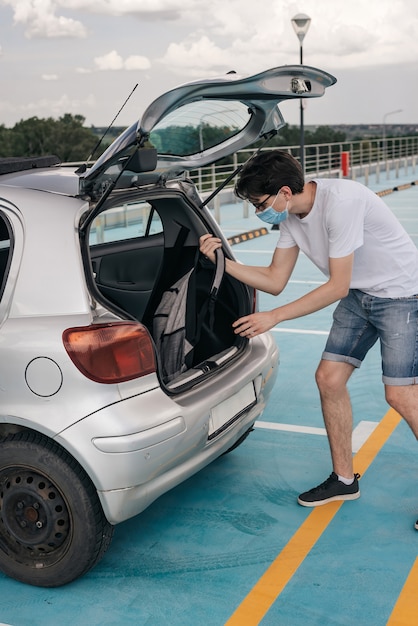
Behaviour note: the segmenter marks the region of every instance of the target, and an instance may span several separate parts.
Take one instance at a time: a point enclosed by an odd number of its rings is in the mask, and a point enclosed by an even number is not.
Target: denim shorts
[[[358,368],[369,350],[379,338],[381,350],[383,382],[388,385],[403,385],[418,384],[418,295],[392,299],[375,297],[358,290],[350,290],[349,294],[339,302],[334,312],[333,323],[322,357],[326,360],[344,362]]]

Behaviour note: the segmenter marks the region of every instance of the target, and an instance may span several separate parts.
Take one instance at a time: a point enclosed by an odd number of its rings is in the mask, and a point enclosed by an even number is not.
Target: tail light
[[[144,376],[156,370],[155,356],[153,343],[145,326],[135,322],[125,322],[122,323],[95,324],[83,327],[68,328],[63,333],[63,340],[64,346],[69,356],[78,369],[88,378],[96,382],[108,384],[123,382]]]

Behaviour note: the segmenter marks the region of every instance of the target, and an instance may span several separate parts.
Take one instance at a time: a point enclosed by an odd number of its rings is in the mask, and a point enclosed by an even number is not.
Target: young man
[[[240,318],[234,324],[236,334],[249,338],[268,330],[279,323],[306,315],[339,301],[334,314],[334,321],[315,377],[320,395],[322,411],[331,451],[333,471],[326,481],[299,496],[299,504],[310,507],[321,505],[333,500],[353,500],[360,496],[358,475],[354,475],[352,456],[352,413],[347,383],[354,370],[360,366],[369,349],[380,339],[383,378],[386,400],[405,420],[418,439],[418,250],[406,232],[383,201],[373,192],[357,182],[338,179],[316,179],[305,184],[299,162],[286,152],[276,150],[261,153],[248,161],[242,170],[236,186],[236,195],[252,202],[260,219],[272,224],[281,222],[279,240],[269,267],[250,267],[226,260],[226,272],[254,288],[276,295],[283,291],[292,273],[301,249],[328,278],[323,284],[294,301],[266,312],[260,312]],[[221,245],[220,239],[205,234],[200,240],[200,251],[214,261],[214,250]]]

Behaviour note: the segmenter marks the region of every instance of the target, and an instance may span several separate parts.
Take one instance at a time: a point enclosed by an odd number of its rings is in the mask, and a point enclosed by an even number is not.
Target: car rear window
[[[154,234],[163,233],[163,228],[162,223],[158,214],[150,203],[146,202],[134,202],[112,207],[94,219],[90,230],[89,243],[91,247],[98,244],[108,243],[141,237],[147,237]]]

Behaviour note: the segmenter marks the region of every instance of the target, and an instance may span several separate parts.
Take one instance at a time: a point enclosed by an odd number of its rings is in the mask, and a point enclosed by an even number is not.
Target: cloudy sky
[[[326,91],[325,97],[306,102],[305,124],[373,123],[418,123],[418,0],[198,0],[0,0],[0,124],[10,128],[18,121],[36,116],[57,118],[66,113],[84,115],[87,125],[101,126],[110,123],[136,84],[137,88],[117,120],[116,125],[131,125],[150,102],[164,91],[197,78],[219,76],[232,69],[243,75],[255,73],[271,67],[299,63],[299,42],[291,25],[291,18],[298,13],[310,15],[312,22],[303,44],[304,64],[318,67],[336,76],[338,83]],[[299,119],[298,100],[282,105],[282,112],[288,124],[297,124]]]

